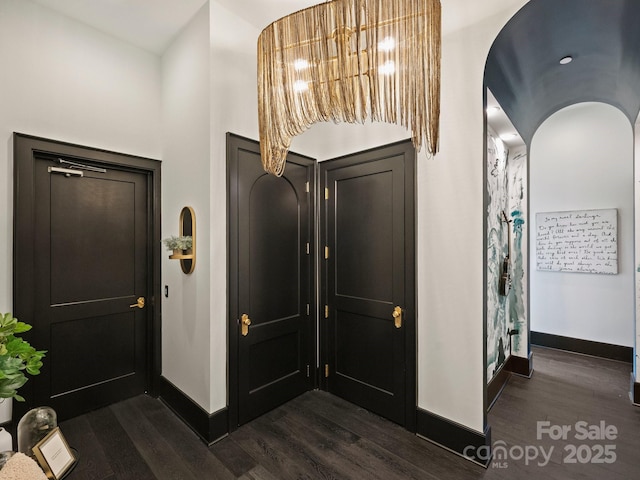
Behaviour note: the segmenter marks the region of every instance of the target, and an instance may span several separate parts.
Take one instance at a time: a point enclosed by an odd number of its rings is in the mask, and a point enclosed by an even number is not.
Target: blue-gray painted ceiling
[[[594,101],[607,103],[620,108],[634,124],[640,108],[640,0],[531,0],[509,22],[498,35],[489,53],[485,73],[485,84],[490,89],[525,142],[529,143],[540,124],[553,113],[566,106],[581,102]],[[560,65],[558,60],[570,54],[574,60],[566,65]]]

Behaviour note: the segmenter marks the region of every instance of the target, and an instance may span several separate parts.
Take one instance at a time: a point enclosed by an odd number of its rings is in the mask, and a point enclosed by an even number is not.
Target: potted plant
[[[38,375],[43,364],[42,359],[47,351],[37,350],[18,335],[31,330],[32,326],[18,320],[10,313],[0,314],[0,399],[14,398],[18,401],[24,401],[23,397],[18,394],[17,390],[27,382],[26,373],[30,375]]]
[[[173,255],[181,255],[188,254],[193,245],[193,241],[192,236],[172,236],[163,240],[163,241],[168,251],[173,251]]]

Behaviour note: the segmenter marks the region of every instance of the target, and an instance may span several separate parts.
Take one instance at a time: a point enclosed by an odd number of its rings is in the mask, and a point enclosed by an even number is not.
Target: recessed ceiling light
[[[570,63],[573,61],[573,57],[569,55],[560,59],[559,63],[562,65],[565,65]]]
[[[519,137],[519,134],[517,133],[505,133],[499,135],[502,140],[505,141],[509,141],[514,139],[515,138]]]

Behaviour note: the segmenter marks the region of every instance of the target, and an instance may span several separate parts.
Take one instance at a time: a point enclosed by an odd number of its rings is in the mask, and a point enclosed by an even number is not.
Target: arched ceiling
[[[640,18],[640,0],[530,0],[508,23],[498,35],[489,53],[485,73],[485,82],[525,142],[529,144],[539,125],[552,114],[568,105],[589,101],[608,103],[622,110],[634,124],[640,108],[640,28],[637,23]],[[574,60],[565,66],[559,63],[560,59],[569,54]]]

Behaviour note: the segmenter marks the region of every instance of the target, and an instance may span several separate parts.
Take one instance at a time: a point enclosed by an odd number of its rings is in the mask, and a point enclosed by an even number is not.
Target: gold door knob
[[[398,329],[402,327],[402,320],[403,312],[401,307],[397,305],[394,309],[394,310],[392,315],[394,319],[395,327],[396,328]]]
[[[140,308],[140,309],[144,308],[145,304],[145,298],[143,297],[138,297],[136,303],[129,306],[131,308]]]
[[[249,332],[249,326],[251,325],[251,321],[248,315],[244,313],[241,317],[241,330],[242,336],[247,336]]]

